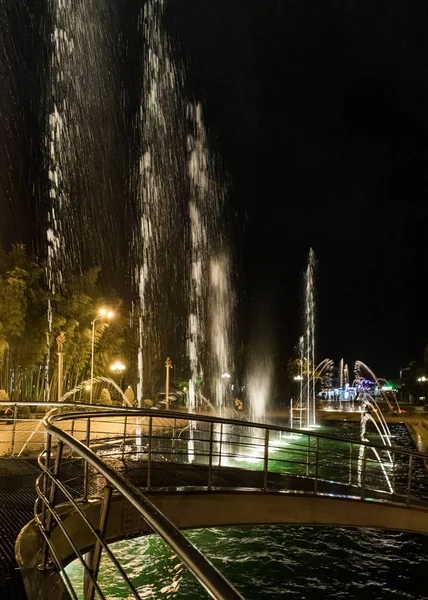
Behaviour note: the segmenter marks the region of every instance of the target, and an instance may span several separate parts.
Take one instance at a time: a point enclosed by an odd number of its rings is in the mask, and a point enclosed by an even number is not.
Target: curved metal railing
[[[55,526],[59,528],[84,570],[86,583],[84,595],[86,600],[93,599],[96,593],[103,600],[106,596],[98,579],[102,551],[114,565],[132,596],[138,599],[140,595],[125,570],[109,547],[104,537],[106,530],[113,493],[119,494],[137,510],[154,533],[159,534],[199,582],[213,598],[236,600],[243,598],[222,575],[144,495],[107,464],[82,442],[53,424],[56,421],[73,420],[73,415],[49,415],[44,419],[43,423],[48,435],[46,449],[39,457],[39,465],[43,472],[37,480],[36,489],[38,497],[35,507],[35,520],[45,541],[44,566],[50,557],[63,575],[66,586],[73,600],[78,599],[51,536]],[[83,508],[82,499],[68,481],[62,481],[60,476],[67,448],[69,457],[75,454],[75,460],[82,460],[93,469],[93,473],[106,479],[103,487],[99,526],[95,528]],[[79,516],[83,526],[88,528],[94,539],[94,549],[88,561],[75,542],[63,519],[64,511],[64,499]],[[88,422],[95,416],[99,419],[100,413],[91,413]],[[58,505],[58,496],[62,497],[59,511]],[[53,457],[54,444],[56,449]]]
[[[35,519],[45,540],[44,562],[52,559],[63,573],[64,579],[72,597],[77,598],[53,541],[52,533],[59,527],[85,572],[85,600],[104,596],[98,577],[101,555],[113,563],[132,596],[138,598],[138,591],[106,542],[105,535],[112,498],[119,494],[134,506],[154,531],[160,534],[212,596],[218,598],[235,598],[240,596],[230,585],[144,495],[147,490],[203,490],[207,492],[223,490],[325,495],[401,505],[428,511],[428,490],[425,464],[428,456],[409,449],[329,435],[315,431],[302,431],[279,426],[194,414],[146,409],[94,408],[83,405],[91,412],[50,413],[43,422],[47,438],[46,448],[38,461],[43,472],[38,482]],[[80,551],[63,521],[62,502],[67,502],[92,534],[94,549],[89,559]],[[94,495],[100,499],[101,506],[98,527],[93,525],[83,509]]]
[[[80,422],[80,435],[96,453],[119,470],[126,464],[127,470],[139,471],[138,480],[140,488],[165,490],[179,488],[228,489],[247,488],[268,491],[278,490],[291,492],[334,493],[346,497],[365,499],[376,499],[423,508],[428,500],[428,491],[425,464],[428,456],[410,449],[368,442],[311,431],[204,415],[146,409],[117,409],[103,415],[98,411],[68,415],[52,415],[47,422],[73,428],[75,436]],[[168,467],[172,464],[176,465],[173,470]],[[179,475],[173,473],[180,467]]]

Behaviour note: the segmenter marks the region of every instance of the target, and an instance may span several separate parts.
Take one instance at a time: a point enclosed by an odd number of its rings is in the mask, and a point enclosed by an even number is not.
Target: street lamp
[[[111,365],[110,369],[116,374],[118,374],[122,373],[125,369],[126,368],[124,364],[119,361],[116,361],[115,363]]]
[[[418,378],[418,382],[424,382],[428,381],[428,377],[427,379],[425,376],[421,376],[423,377]]]
[[[121,389],[122,385],[122,381],[123,373],[126,368],[124,364],[120,361],[116,361],[115,363],[110,366],[110,370],[117,376],[117,383],[120,387]]]
[[[293,378],[295,382],[296,381],[301,381],[303,380],[303,376],[299,375],[297,376],[296,376]]]
[[[114,315],[114,313],[106,308],[101,308],[98,315],[92,322],[92,341],[91,364],[91,376],[90,399],[90,404],[94,403],[93,402],[93,389],[94,367],[94,358],[95,336],[95,322],[103,318],[111,319]]]

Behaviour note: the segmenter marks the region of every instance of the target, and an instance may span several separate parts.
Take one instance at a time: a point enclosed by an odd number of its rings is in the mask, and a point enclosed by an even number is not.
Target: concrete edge
[[[46,598],[53,598],[56,600],[71,600],[71,597],[63,580],[59,572],[53,567],[43,570],[39,568],[43,560],[43,544],[44,540],[34,519],[20,531],[15,544],[15,555],[17,563],[21,573],[27,595],[30,600],[46,600]]]

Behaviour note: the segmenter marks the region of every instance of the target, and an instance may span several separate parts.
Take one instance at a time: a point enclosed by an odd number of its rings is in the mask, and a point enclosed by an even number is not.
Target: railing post
[[[50,457],[51,451],[52,439],[51,435],[47,432],[47,436],[45,452],[45,470],[43,482],[43,494],[46,499],[48,490],[48,481],[49,477],[47,472],[50,466]],[[46,525],[45,517],[46,513],[46,506],[43,502],[42,511],[42,515],[41,519],[45,527]]]
[[[147,489],[150,490],[151,488],[151,478],[152,456],[152,430],[153,422],[152,417],[149,417],[149,429],[148,433],[149,441],[148,451],[147,472]]]
[[[211,490],[212,486],[212,473],[213,451],[213,440],[214,426],[214,422],[211,422],[210,427],[210,439],[209,458],[209,462],[208,483],[208,490]]]
[[[411,493],[412,479],[413,459],[413,455],[409,455],[409,467],[408,478],[407,491],[406,506],[409,506],[410,502]]]
[[[314,493],[317,494],[318,482],[318,478],[319,458],[319,437],[316,437],[316,446],[315,467],[315,476],[314,489]]]
[[[175,417],[173,422],[172,437],[172,445],[171,443],[172,451],[172,463],[174,463],[174,457],[175,445],[176,427],[176,419]]]
[[[264,456],[264,469],[263,490],[267,492],[268,486],[268,474],[269,452],[269,435],[270,433],[269,429],[265,429]]]
[[[306,474],[307,478],[309,476],[310,466],[310,454],[311,442],[311,438],[310,434],[308,434],[307,445],[307,457]]]
[[[12,433],[12,446],[11,451],[13,457],[15,454],[15,444],[16,430],[16,426],[18,415],[18,407],[15,403],[14,408],[13,426]]]
[[[352,476],[353,458],[353,445],[351,442],[349,448],[350,448],[349,461],[349,485],[352,485]]]
[[[127,421],[128,417],[126,413],[125,417],[124,422],[123,445],[122,443],[122,454],[121,459],[123,463],[124,461],[125,451],[126,439]]]
[[[362,470],[361,477],[361,498],[363,501],[364,497],[365,488],[366,474],[366,464],[367,450],[367,446],[364,445],[363,448]]]
[[[86,502],[88,498],[89,484],[89,466],[87,461],[85,459],[84,464],[84,474],[83,497],[83,501]],[[91,421],[89,417],[87,420],[86,437],[85,443],[88,448],[90,444],[90,439]]]
[[[55,506],[55,503],[57,488],[55,480],[59,475],[62,457],[64,443],[60,440],[57,447],[57,454],[56,456],[53,474],[54,478],[53,477],[51,484],[49,496],[49,504],[45,528],[45,533],[49,538],[52,526],[52,514],[50,508]],[[49,547],[45,540],[44,549],[44,554],[43,567],[45,567],[48,561]]]
[[[107,527],[108,516],[111,503],[113,489],[111,485],[107,483],[104,489],[104,493],[102,503],[100,507],[100,517],[98,533],[102,539],[105,535]],[[90,554],[91,560],[91,568],[90,570],[96,582],[97,581],[102,552],[102,547],[101,542],[97,539],[93,550]],[[86,580],[87,583],[84,595],[85,600],[93,600],[95,595],[95,588],[93,580],[89,576]]]
[[[220,468],[221,464],[222,453],[223,435],[223,423],[221,423],[220,426],[220,432],[219,451],[219,458],[218,465]]]
[[[70,433],[71,437],[74,437],[75,423],[75,419],[72,419],[71,424],[71,428]],[[69,457],[72,458],[73,454],[73,450],[70,446],[69,451]]]
[[[393,492],[395,495],[396,489],[396,455],[394,451],[392,456],[393,462],[393,485],[392,483],[393,488]]]

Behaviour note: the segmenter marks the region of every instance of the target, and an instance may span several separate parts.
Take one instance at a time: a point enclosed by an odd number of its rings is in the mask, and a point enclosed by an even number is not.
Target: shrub
[[[108,405],[112,405],[112,401],[110,393],[108,389],[107,388],[103,388],[100,395],[100,404]]]
[[[131,406],[133,406],[135,402],[135,395],[133,389],[129,386],[126,390],[124,394],[125,398],[127,399]]]

